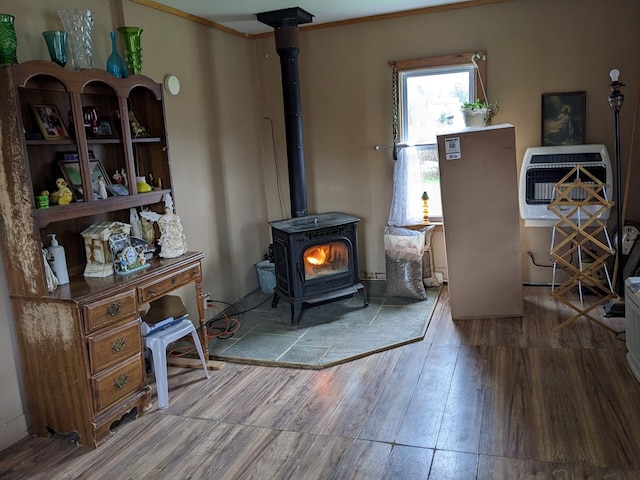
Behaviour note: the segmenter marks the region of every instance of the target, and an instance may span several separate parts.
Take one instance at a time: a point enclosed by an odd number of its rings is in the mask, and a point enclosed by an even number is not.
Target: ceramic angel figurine
[[[164,258],[174,258],[183,254],[187,251],[186,238],[184,234],[180,219],[173,211],[173,201],[170,194],[165,194],[164,198],[165,208],[165,215],[160,215],[154,212],[143,212],[139,215],[143,217],[157,222],[161,234],[158,243],[161,247],[160,256]]]
[[[130,208],[130,219],[131,229],[130,234],[135,237],[144,238],[142,231],[142,225],[136,208]],[[151,244],[153,242],[146,242]]]
[[[98,178],[97,187],[97,192],[96,192],[100,198],[101,199],[106,199],[108,195],[107,193],[105,180],[104,179],[102,175],[101,174]]]

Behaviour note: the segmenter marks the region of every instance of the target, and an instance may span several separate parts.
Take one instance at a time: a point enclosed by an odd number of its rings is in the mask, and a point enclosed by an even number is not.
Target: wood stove
[[[277,307],[278,299],[282,298],[291,303],[291,320],[294,325],[299,323],[303,304],[315,304],[344,298],[359,292],[362,296],[365,308],[368,304],[364,289],[359,280],[356,227],[360,219],[341,213],[327,213],[309,216],[307,207],[301,103],[299,86],[298,63],[299,48],[298,25],[311,22],[314,16],[298,7],[256,14],[258,20],[274,28],[277,53],[280,57],[285,126],[292,219],[271,222],[276,276],[276,284],[272,306]]]
[[[313,215],[272,222],[273,253],[276,267],[276,284],[272,306],[277,307],[278,299],[282,298],[291,303],[291,325],[299,325],[303,304],[317,304],[340,299],[360,293],[365,307],[369,305],[363,285],[360,283],[357,253],[357,228],[358,218],[342,213],[333,212]]]

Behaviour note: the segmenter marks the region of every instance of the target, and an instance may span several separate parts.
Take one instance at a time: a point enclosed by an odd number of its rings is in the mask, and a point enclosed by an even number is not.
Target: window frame
[[[397,123],[399,143],[405,141],[407,133],[406,124],[408,114],[403,107],[405,94],[403,80],[403,74],[413,71],[430,69],[437,70],[453,69],[457,67],[473,66],[472,56],[476,59],[472,83],[474,94],[472,100],[487,101],[485,94],[487,90],[486,74],[487,54],[484,50],[471,52],[428,57],[390,62],[390,65],[395,65],[396,75],[395,81],[397,86],[397,108],[398,114]],[[419,149],[433,149],[435,144],[420,144],[415,147]],[[434,216],[432,221],[442,222],[442,216]]]

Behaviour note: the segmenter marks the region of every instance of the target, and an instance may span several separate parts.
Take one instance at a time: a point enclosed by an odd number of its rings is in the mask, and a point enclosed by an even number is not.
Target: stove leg
[[[358,291],[363,301],[363,308],[367,308],[369,305],[368,297],[365,288],[362,286],[361,286]]]
[[[300,302],[294,302],[292,303],[291,304],[291,325],[297,325],[300,323],[300,319],[302,314],[302,303]]]
[[[278,294],[274,292],[272,299],[271,307],[273,308],[277,308],[279,299],[280,298]]]

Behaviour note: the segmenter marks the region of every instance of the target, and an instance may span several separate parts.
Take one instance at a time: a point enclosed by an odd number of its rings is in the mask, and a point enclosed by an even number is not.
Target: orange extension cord
[[[212,302],[208,302],[208,307],[214,307],[224,319],[226,324],[225,328],[221,329],[215,329],[218,331],[213,331],[211,327],[207,325],[207,336],[209,339],[216,338],[224,338],[231,336],[239,330],[240,326],[240,320],[236,318],[231,318],[219,307]],[[168,352],[168,356],[181,357],[191,354],[196,350],[191,337],[186,337],[182,340],[187,341],[192,345],[177,347],[172,349]]]

